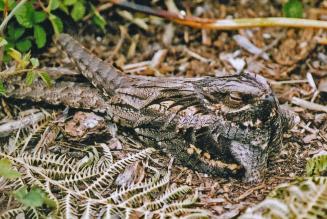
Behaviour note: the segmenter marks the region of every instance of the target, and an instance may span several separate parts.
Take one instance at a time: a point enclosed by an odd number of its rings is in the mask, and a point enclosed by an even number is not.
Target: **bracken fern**
[[[318,175],[322,176],[326,176],[327,172],[327,154],[322,154],[314,157],[309,160],[308,161],[306,167],[306,171],[308,176]]]
[[[254,218],[259,219],[293,219],[304,218],[308,219],[323,218],[327,218],[327,177],[323,176],[327,169],[327,155],[319,155],[308,160],[306,170],[309,177],[297,180],[293,182],[277,187],[265,200],[253,207],[248,209],[239,219],[250,219]]]
[[[169,218],[179,217],[204,218],[209,216],[209,212],[191,206],[197,201],[197,194],[192,194],[192,189],[187,186],[176,187],[170,185],[170,171],[164,173],[151,164],[150,156],[155,150],[150,148],[145,149],[114,162],[114,157],[106,144],[99,144],[90,150],[85,150],[83,159],[69,158],[69,155],[58,154],[52,151],[36,150],[23,147],[16,147],[14,153],[8,153],[5,144],[0,149],[0,159],[5,158],[9,159],[13,168],[23,174],[19,178],[10,180],[0,178],[0,191],[4,196],[6,200],[10,200],[11,192],[25,186],[32,188],[39,188],[47,198],[48,202],[41,207],[28,207],[16,201],[12,202],[6,210],[2,209],[0,218],[11,218],[23,215],[27,218],[40,218],[44,217],[61,218]],[[122,186],[117,186],[116,179],[128,168],[136,163],[140,163],[146,176],[141,179]],[[31,144],[29,136],[27,141],[22,141],[20,136],[15,143],[24,142],[24,145]],[[35,135],[35,130],[42,130],[36,126],[28,136]],[[46,126],[41,125],[43,130]]]

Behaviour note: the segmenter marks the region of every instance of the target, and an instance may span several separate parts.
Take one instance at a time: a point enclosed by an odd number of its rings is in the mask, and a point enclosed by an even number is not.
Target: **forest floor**
[[[327,113],[309,110],[302,106],[292,104],[293,97],[327,106],[327,48],[317,40],[324,34],[321,30],[284,28],[256,28],[233,31],[201,30],[182,26],[154,17],[147,17],[143,15],[136,15],[147,25],[142,29],[140,24],[131,23],[118,15],[124,9],[113,7],[108,10],[107,18],[109,25],[108,32],[103,34],[89,26],[68,30],[67,33],[75,33],[74,36],[96,55],[104,60],[113,63],[127,74],[145,75],[159,77],[172,75],[189,77],[221,75],[225,73],[232,74],[240,70],[245,70],[262,75],[268,79],[281,104],[287,104],[291,109],[299,114],[301,121],[296,127],[284,134],[282,153],[270,159],[267,173],[263,181],[255,185],[245,183],[237,179],[225,179],[194,172],[186,168],[173,165],[171,182],[180,185],[188,185],[199,191],[200,201],[200,206],[211,211],[215,215],[220,218],[231,218],[237,216],[248,207],[254,205],[264,199],[269,192],[279,184],[289,182],[297,177],[304,176],[306,160],[314,155],[327,150]],[[196,16],[212,18],[274,17],[282,15],[281,5],[270,1],[239,1],[243,3],[229,3],[223,4],[218,1],[194,1],[195,3],[186,3],[182,5],[189,12]],[[39,57],[43,65],[73,67],[72,63],[66,58],[62,58],[61,51],[54,45],[45,50]],[[4,100],[10,108],[38,108],[38,104],[20,102],[21,106],[13,106],[16,102],[9,100]],[[158,163],[162,163],[162,169],[165,170],[171,159],[164,155],[157,155]],[[79,145],[92,144],[93,139],[91,133],[88,140],[79,141]],[[260,52],[256,54],[249,52],[248,45],[259,48]],[[124,147],[116,149],[116,154],[122,151],[120,156],[129,150]],[[55,109],[61,111],[62,107]],[[309,7],[305,11],[309,13]]]

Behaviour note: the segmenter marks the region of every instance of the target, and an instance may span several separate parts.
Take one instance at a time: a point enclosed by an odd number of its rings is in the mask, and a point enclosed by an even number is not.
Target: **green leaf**
[[[13,24],[9,24],[6,29],[7,29],[7,36],[6,36],[10,41],[10,39],[14,39],[15,32],[15,28]]]
[[[20,26],[16,26],[12,24],[9,24],[7,28],[7,37],[5,37],[9,40],[7,41],[17,41],[25,32],[25,28]]]
[[[2,47],[8,44],[7,40],[4,38],[0,37],[0,47]]]
[[[16,29],[15,27],[14,34],[13,38],[14,36],[14,40],[18,40],[24,33],[25,32],[25,28],[20,27],[17,27]]]
[[[81,2],[76,2],[76,5],[75,3],[71,12],[71,15],[74,20],[74,21],[78,21],[82,19],[84,17],[85,13],[85,7],[83,3]]]
[[[30,62],[31,55],[29,51],[28,53],[24,54],[22,58],[22,60],[25,64],[26,63],[27,66]]]
[[[303,5],[300,0],[288,0],[283,6],[283,13],[285,17],[300,18],[304,17],[303,16]]]
[[[36,58],[31,58],[30,61],[33,67],[34,68],[40,67],[39,66],[39,60]]]
[[[22,55],[22,53],[12,48],[9,48],[9,51],[8,49],[7,54],[11,56],[17,63],[18,64],[17,68],[21,69],[25,69],[26,67],[30,62],[30,53],[28,53],[24,55]]]
[[[17,178],[21,176],[21,173],[20,173],[12,168],[12,166],[10,160],[6,158],[4,158],[0,160],[0,176],[1,176],[7,179],[13,179]],[[0,93],[2,93],[1,91],[3,90],[4,93],[4,88],[2,82],[0,82]]]
[[[8,6],[9,10],[11,10],[15,7],[16,3],[15,0],[8,0]],[[4,5],[4,0],[0,0],[0,11],[3,11],[4,9],[4,7],[5,3]]]
[[[9,10],[12,10],[17,4],[15,0],[8,0],[8,4]]]
[[[55,33],[58,36],[63,30],[63,24],[60,18],[52,14],[50,14],[49,17],[51,23]]]
[[[8,40],[11,41],[16,41],[24,34],[25,30],[25,28],[21,27],[16,27],[13,25],[9,25],[7,29],[8,33]]]
[[[37,47],[40,48],[44,47],[44,46],[46,42],[46,33],[44,29],[39,25],[35,25],[34,28],[34,36]]]
[[[55,10],[60,6],[60,1],[58,0],[50,0],[50,1],[49,5],[50,11]]]
[[[33,188],[29,191],[28,191],[26,186],[24,186],[20,188],[13,192],[14,196],[17,200],[18,201],[28,207],[39,207],[43,205],[45,197],[45,194],[41,189],[37,188]]]
[[[35,11],[33,15],[33,21],[35,24],[43,22],[47,17],[47,14],[45,12],[41,11]]]
[[[32,45],[31,41],[28,39],[24,39],[20,40],[20,41],[16,43],[16,48],[21,52],[25,53],[25,52],[29,51]]]
[[[68,16],[69,14],[68,6],[64,5],[61,1],[60,7],[59,5],[60,10],[67,14]]]
[[[31,3],[26,3],[23,5],[16,11],[15,16],[19,24],[23,26],[23,27],[30,28],[33,26],[34,9]]]
[[[3,11],[4,9],[4,0],[1,0],[0,3],[0,11]]]
[[[105,19],[101,15],[95,8],[92,4],[92,11],[94,14],[92,18],[92,22],[97,26],[100,28],[101,28],[102,31],[105,31],[105,27],[107,23]]]
[[[21,187],[15,191],[14,192],[14,196],[19,200],[24,198],[28,192],[27,190],[27,186],[23,186]]]
[[[0,79],[0,95],[5,95],[6,90],[4,86],[2,81]],[[1,169],[2,169],[2,168],[1,167]]]
[[[13,43],[10,41],[9,40],[5,46],[5,50],[6,52],[11,51],[9,50],[15,46],[14,43]]]
[[[36,78],[37,78],[38,74],[33,71],[29,71],[26,76],[25,82],[28,86],[32,85]]]
[[[49,208],[54,209],[60,208],[59,207],[56,201],[46,196],[44,199],[44,204],[46,204]]]
[[[12,58],[18,62],[22,61],[22,54],[18,51],[12,48],[10,48],[8,52],[8,53]]]
[[[69,6],[73,5],[78,1],[76,0],[64,0],[64,5]]]
[[[38,72],[39,75],[45,84],[49,87],[51,87],[53,83],[52,79],[51,78],[47,72]]]

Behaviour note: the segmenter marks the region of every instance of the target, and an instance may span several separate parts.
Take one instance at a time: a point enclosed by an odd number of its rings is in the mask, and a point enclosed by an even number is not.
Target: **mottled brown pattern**
[[[42,101],[55,105],[62,104],[74,108],[78,108],[89,109],[98,112],[105,112],[107,108],[107,103],[101,96],[98,90],[93,88],[86,84],[71,82],[58,82],[51,87],[47,87],[42,81],[35,81],[32,86],[27,86],[25,82],[16,80],[14,81],[11,80],[7,87],[7,91],[9,96],[19,99],[25,99],[27,98],[37,102]]]
[[[96,87],[103,93],[103,99],[96,90],[84,85],[68,82],[61,82],[52,88],[46,89],[40,85],[34,85],[38,90],[26,92],[21,88],[13,92],[14,96],[27,97],[56,104],[61,103],[72,107],[94,109],[106,111],[111,121],[115,123],[123,130],[143,142],[145,146],[157,148],[174,156],[179,163],[198,171],[214,175],[228,176],[233,175],[243,175],[247,181],[256,181],[261,179],[265,171],[268,159],[272,151],[278,151],[282,140],[282,131],[290,126],[290,114],[281,108],[267,81],[261,76],[245,72],[240,75],[217,77],[204,77],[191,79],[171,77],[167,78],[159,78],[139,76],[124,76],[112,66],[102,61],[90,53],[69,35],[62,34],[58,42],[67,53],[75,62],[83,75]],[[36,95],[42,93],[47,95]]]

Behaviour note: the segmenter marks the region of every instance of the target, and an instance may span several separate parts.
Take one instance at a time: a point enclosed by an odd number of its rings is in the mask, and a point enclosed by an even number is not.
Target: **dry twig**
[[[180,24],[196,28],[206,29],[233,30],[242,28],[265,27],[286,27],[309,28],[318,28],[327,29],[327,22],[318,20],[308,19],[289,18],[283,17],[254,18],[232,19],[217,19],[203,18],[192,16],[187,16],[181,13],[175,13],[170,11],[160,10],[155,10],[150,7],[129,2],[125,0],[110,0],[111,3],[115,4],[128,9],[164,18]]]
[[[44,113],[40,112],[38,113],[32,114],[17,120],[10,121],[4,124],[0,125],[0,137],[5,137],[9,135],[12,132],[16,130],[24,128],[33,124],[37,124],[40,121],[45,118],[46,115]]]
[[[292,103],[294,104],[310,110],[316,111],[320,111],[325,112],[327,113],[327,107],[316,103],[311,102],[295,97],[292,98]]]

